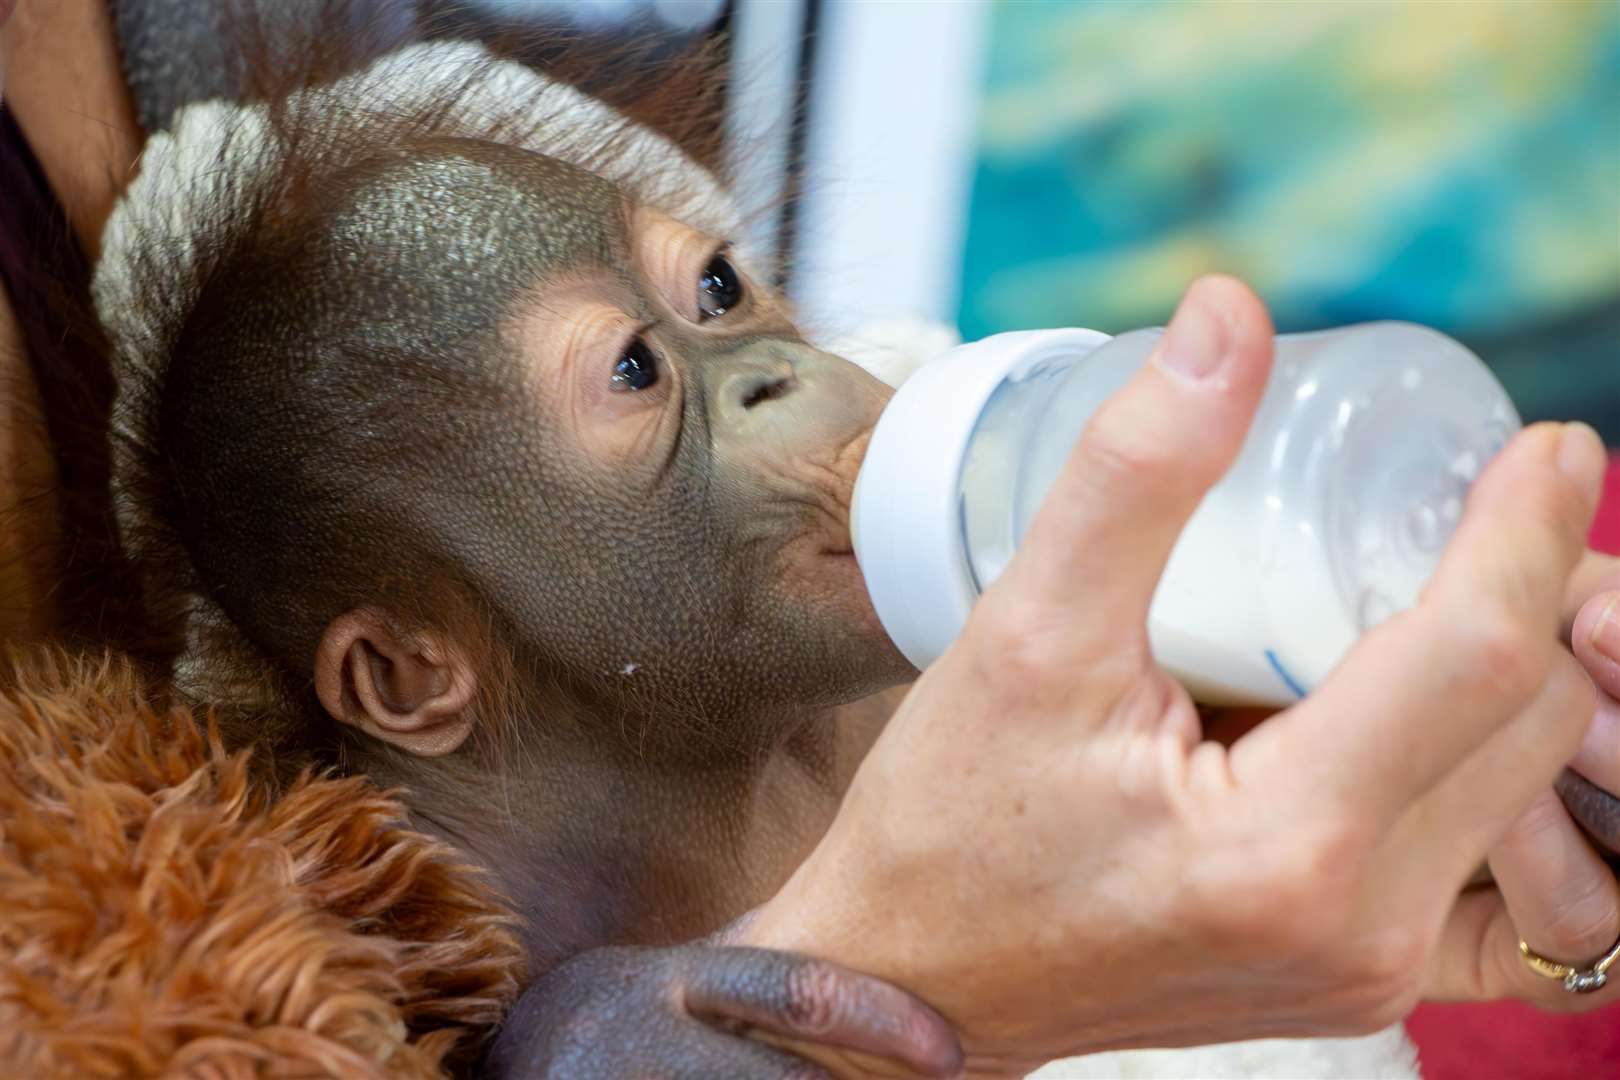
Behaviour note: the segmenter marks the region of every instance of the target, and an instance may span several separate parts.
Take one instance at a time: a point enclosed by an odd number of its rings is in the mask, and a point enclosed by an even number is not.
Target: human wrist
[[[812,887],[804,869],[774,896],[723,931],[724,944],[788,951],[831,961],[885,981],[924,1000],[950,1022],[960,1040],[964,1055],[963,1080],[998,1080],[1023,1077],[1056,1056],[1072,1056],[1081,1052],[1067,1047],[1061,1055],[1028,1051],[1014,1033],[974,1030],[970,1016],[929,994],[950,966],[937,963],[951,952],[951,944],[930,933],[916,913],[883,912],[863,917],[837,889]],[[795,1045],[794,1052],[814,1059],[839,1079],[912,1076],[891,1062],[875,1060],[835,1048]],[[971,1002],[975,993],[959,984],[955,998]],[[1130,1040],[1099,1043],[1095,1049],[1116,1049]],[[926,943],[932,956],[913,950]],[[907,923],[921,927],[919,933],[908,933]]]
[[[768,901],[744,915],[710,939],[710,944],[761,949],[791,953],[856,971],[865,976],[889,983],[914,1005],[928,1004],[903,982],[862,962],[862,952],[852,935],[839,931],[840,920],[836,905],[828,901],[825,890],[816,895],[798,887],[796,879]],[[900,1061],[829,1043],[804,1041],[758,1030],[751,1036],[814,1062],[837,1080],[914,1080],[926,1076],[963,1076],[951,1067],[941,1071],[918,1072]],[[916,1018],[907,1019],[907,1007],[887,1012],[887,1022],[904,1026]]]
[[[795,874],[776,894],[732,923],[717,935],[716,941],[727,945],[762,948],[799,953],[842,963],[849,961],[842,935],[835,934],[823,923],[838,921],[832,910],[835,904],[823,894],[819,902],[806,896],[800,882],[800,874]]]

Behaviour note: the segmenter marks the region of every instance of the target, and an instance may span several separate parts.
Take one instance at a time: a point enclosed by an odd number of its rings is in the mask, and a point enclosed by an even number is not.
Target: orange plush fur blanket
[[[401,803],[361,780],[306,775],[281,790],[250,767],[249,752],[227,753],[211,723],[184,709],[159,707],[128,663],[47,656],[11,664],[0,681],[0,1075],[31,1078],[147,1075],[206,1078],[311,1076],[439,1078],[465,1062],[514,996],[521,978],[522,956],[512,920],[481,876],[441,843],[407,827]]]

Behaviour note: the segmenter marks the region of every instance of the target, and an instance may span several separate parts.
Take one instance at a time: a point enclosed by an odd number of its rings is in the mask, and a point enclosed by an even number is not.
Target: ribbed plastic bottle
[[[1176,545],[1152,603],[1148,629],[1156,659],[1200,702],[1286,705],[1319,684],[1362,633],[1415,602],[1460,519],[1467,490],[1483,466],[1521,426],[1509,397],[1479,359],[1456,341],[1422,326],[1385,322],[1277,338],[1274,368],[1251,430],[1235,463],[1201,503]],[[1113,337],[1081,328],[1002,334],[957,348],[923,367],[902,385],[878,422],[856,488],[851,520],[854,545],[876,612],[896,645],[919,668],[935,661],[961,630],[976,599],[1004,570],[1093,411],[1139,369],[1163,331],[1144,330]]]

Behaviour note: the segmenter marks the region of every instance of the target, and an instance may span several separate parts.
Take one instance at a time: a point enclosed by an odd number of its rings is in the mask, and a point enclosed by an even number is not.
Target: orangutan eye
[[[659,363],[656,355],[643,338],[638,336],[631,341],[616,364],[611,379],[612,389],[616,391],[640,391],[653,386],[659,379]]]
[[[742,294],[742,285],[735,269],[723,253],[717,253],[705,268],[700,278],[698,292],[699,321],[720,316],[732,308],[740,301]]]

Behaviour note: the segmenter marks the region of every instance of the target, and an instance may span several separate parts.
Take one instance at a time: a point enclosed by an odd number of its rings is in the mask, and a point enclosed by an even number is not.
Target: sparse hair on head
[[[343,387],[315,353],[273,347],[251,310],[354,178],[438,140],[461,139],[537,152],[606,179],[630,199],[720,235],[736,235],[740,218],[720,183],[674,142],[716,130],[715,52],[700,50],[649,81],[646,55],[606,55],[582,44],[551,42],[549,67],[589,84],[593,96],[505,57],[523,50],[516,38],[487,47],[444,40],[389,50],[387,27],[357,28],[350,4],[321,5],[328,34],[300,25],[301,51],[289,53],[267,6],[249,1],[232,7],[233,69],[247,103],[206,102],[185,107],[150,141],[139,174],[109,221],[92,291],[113,355],[112,488],[124,548],[133,557],[148,612],[170,633],[176,687],[242,716],[240,738],[269,741],[293,760],[343,752],[290,714],[310,706],[309,649],[323,622],[345,604],[386,598],[401,635],[428,628],[452,632],[479,656],[482,702],[490,718],[510,716],[524,658],[512,654],[500,616],[439,552],[395,538],[392,567],[367,579],[363,598],[355,569],[364,538],[349,533],[357,519],[385,531],[390,522],[352,513],[368,494],[310,457],[339,433],[347,453],[399,453],[397,442],[368,438],[365,388]],[[231,419],[231,400],[247,381],[324,380],[331,394],[347,393],[355,411],[321,418],[269,414],[275,422],[215,432],[229,440],[176,455],[198,409],[219,429]],[[390,377],[445,392],[444,374],[394,350]],[[510,725],[480,724],[477,740],[493,755],[509,751]],[[387,344],[337,339],[330,348],[387,350]],[[454,29],[441,18],[417,31],[441,39]],[[420,454],[441,450],[425,435]],[[186,393],[176,379],[201,380]]]

